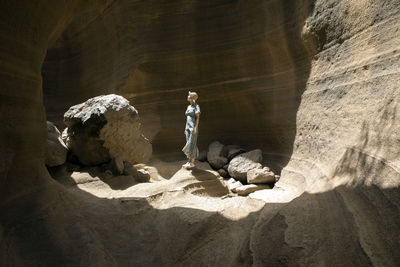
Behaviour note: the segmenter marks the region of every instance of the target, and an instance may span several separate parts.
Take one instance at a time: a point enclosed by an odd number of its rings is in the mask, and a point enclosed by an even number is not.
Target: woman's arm
[[[197,132],[199,121],[200,113],[198,113],[196,114],[197,120],[196,118],[196,123],[194,131],[194,134],[197,134]]]

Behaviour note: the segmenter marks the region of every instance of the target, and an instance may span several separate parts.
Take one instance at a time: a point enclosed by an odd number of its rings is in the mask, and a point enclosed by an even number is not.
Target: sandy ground
[[[97,233],[99,240],[110,258],[106,260],[107,264],[113,262],[121,266],[195,266],[199,265],[214,266],[223,263],[230,265],[251,265],[252,261],[249,243],[249,235],[265,205],[264,201],[238,196],[229,192],[224,179],[206,163],[197,162],[196,168],[189,170],[181,168],[186,160],[166,162],[153,157],[147,165],[142,167],[152,175],[148,183],[137,183],[131,176],[111,176],[95,168],[88,169],[77,172],[66,172],[64,168],[55,169],[52,173],[53,177],[75,196],[75,200],[79,201],[79,211]]]
[[[6,203],[1,206],[3,228],[0,233],[4,237],[1,243],[0,258],[10,266],[235,266],[400,266],[400,257],[398,251],[400,247],[400,201],[398,188],[383,189],[376,186],[340,186],[320,193],[300,192],[283,177],[273,189],[255,193],[268,201],[232,195],[228,192],[224,180],[205,163],[198,163],[196,169],[188,170],[180,168],[184,161],[162,161],[154,157],[145,167],[152,175],[149,183],[136,183],[132,177],[108,175],[95,168],[69,173],[62,168],[51,170],[54,179],[49,178],[49,182]]]
[[[395,251],[399,246],[398,226],[400,226],[398,190],[382,190],[377,187],[338,187],[322,193],[312,193],[296,190],[289,184],[279,183],[271,190],[258,191],[246,197],[236,196],[228,191],[225,180],[206,163],[198,163],[195,169],[189,171],[180,167],[185,161],[163,161],[154,157],[144,168],[152,175],[148,183],[136,183],[132,177],[107,175],[96,168],[70,173],[60,170],[52,174],[54,178],[66,187],[79,203],[79,212],[95,232],[102,251],[109,255],[105,262],[125,266],[257,266],[318,266],[326,264],[332,266],[396,266],[400,259]]]
[[[53,177],[59,182],[67,187],[70,191],[75,192],[83,191],[99,198],[112,199],[117,199],[122,202],[140,200],[138,199],[146,200],[148,204],[157,209],[167,209],[173,207],[180,207],[193,208],[208,211],[218,212],[230,219],[239,219],[246,216],[251,212],[258,211],[265,205],[265,201],[254,200],[244,197],[239,196],[229,191],[227,187],[227,179],[222,178],[218,173],[211,168],[207,162],[196,162],[196,167],[189,170],[181,167],[187,161],[179,160],[168,162],[153,157],[147,165],[142,164],[135,166],[139,169],[144,169],[150,173],[150,182],[139,183],[131,176],[114,176],[109,173],[103,172],[98,167],[86,168],[80,170],[80,171],[68,172],[64,168],[60,168],[52,173]],[[232,213],[232,208],[236,211]]]

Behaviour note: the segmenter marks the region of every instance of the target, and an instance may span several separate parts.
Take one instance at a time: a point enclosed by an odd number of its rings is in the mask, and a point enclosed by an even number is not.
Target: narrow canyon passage
[[[70,106],[84,101],[97,95],[113,92],[126,97],[140,112],[145,133],[152,141],[155,154],[169,154],[182,148],[182,131],[185,118],[183,114],[186,106],[186,95],[189,89],[198,92],[202,110],[200,148],[205,149],[211,141],[218,140],[224,143],[236,143],[250,147],[261,146],[271,155],[277,155],[284,166],[290,156],[296,131],[296,113],[310,72],[313,44],[306,44],[301,36],[303,24],[313,9],[312,1],[291,2],[271,1],[254,1],[250,3],[243,1],[175,1],[171,3],[160,1],[153,5],[146,5],[137,1],[119,1],[111,4],[103,14],[91,20],[89,25],[82,25],[81,19],[76,19],[48,49],[42,68],[44,100],[49,120],[63,127],[62,115]]]
[[[0,262],[5,266],[224,266],[400,266],[400,191],[400,113],[400,4],[397,0],[379,1],[329,0],[250,1],[234,0],[199,1],[184,0],[174,1],[103,0],[83,1],[0,1],[0,48],[1,113],[3,125],[0,129]],[[138,183],[121,176],[106,176],[92,167],[72,172],[62,168],[45,168],[46,119],[63,129],[63,114],[71,106],[95,96],[112,93],[124,96],[139,111],[144,133],[153,145],[153,155],[145,167],[157,177],[147,183]],[[281,175],[273,189],[256,191],[249,197],[228,195],[223,179],[206,163],[198,163],[195,170],[180,169],[185,157],[182,153],[186,98],[188,90],[197,91],[202,111],[198,144],[202,151],[213,141],[239,145],[249,150],[259,148],[263,150],[264,162]]]

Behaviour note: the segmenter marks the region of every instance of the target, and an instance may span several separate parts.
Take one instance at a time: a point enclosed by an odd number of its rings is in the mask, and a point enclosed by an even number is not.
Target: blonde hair
[[[196,92],[192,92],[190,90],[188,94],[189,96],[194,102],[195,104],[198,98],[198,94]]]

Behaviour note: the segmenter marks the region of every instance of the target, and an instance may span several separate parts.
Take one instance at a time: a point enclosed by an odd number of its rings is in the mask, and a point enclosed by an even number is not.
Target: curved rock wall
[[[43,176],[44,170],[39,170],[44,158],[44,151],[47,132],[46,127],[45,111],[43,105],[42,81],[41,70],[49,44],[58,39],[60,35],[73,20],[74,16],[87,11],[91,8],[101,10],[107,1],[92,1],[86,4],[79,1],[73,1],[68,4],[61,4],[56,1],[49,3],[45,1],[22,1],[15,3],[8,1],[2,1],[0,8],[2,20],[0,27],[2,48],[0,53],[1,97],[1,116],[3,123],[0,133],[1,142],[0,147],[1,162],[0,173],[0,194],[2,198],[34,185]],[[32,176],[31,179],[21,179],[26,176]],[[15,187],[15,192],[11,188]]]
[[[299,173],[307,179],[311,190],[325,190],[341,184],[354,185],[378,185],[385,188],[398,186],[400,182],[400,151],[399,147],[400,139],[396,133],[400,130],[400,125],[398,120],[400,103],[399,73],[400,41],[400,3],[396,1],[388,1],[384,3],[355,1],[317,1],[313,12],[306,22],[302,33],[303,39],[314,41],[318,50],[311,65],[311,70],[297,115],[297,133],[294,144],[293,154],[287,170]]]
[[[76,214],[76,210],[66,203],[74,204],[74,199],[66,194],[51,178],[44,164],[44,154],[47,132],[45,111],[43,101],[41,69],[49,44],[55,41],[76,15],[91,9],[101,10],[107,5],[106,1],[67,1],[26,1],[0,1],[0,22],[0,79],[1,83],[0,96],[1,107],[0,148],[0,259],[3,266],[54,265],[58,262],[68,262],[71,258],[79,258],[80,264],[106,265],[101,250],[91,247],[84,239],[93,235],[82,220],[69,216],[68,221],[61,218],[67,214]],[[86,249],[92,256],[79,256],[82,248]],[[83,245],[78,249],[74,246],[78,243]],[[46,250],[46,256],[40,253]]]
[[[218,140],[222,142],[263,147],[267,153],[276,153],[288,157],[291,151],[296,127],[296,111],[310,71],[310,59],[301,37],[302,25],[313,7],[310,1],[229,1],[225,0],[211,1],[156,1],[150,5],[139,1],[120,0],[116,2],[86,27],[79,27],[80,20],[72,24],[55,44],[49,48],[43,67],[45,101],[49,119],[57,122],[68,107],[99,94],[114,92],[128,98],[133,106],[138,109],[145,129],[145,135],[152,139],[155,153],[179,152],[184,144],[183,130],[185,121],[186,97],[188,90],[196,90],[199,95],[199,103],[202,109],[199,143],[201,149],[205,149],[211,141]]]
[[[302,32],[305,41],[315,43],[316,53],[311,64],[311,71],[298,109],[296,122],[297,126],[293,150],[289,163],[282,171],[277,187],[285,189],[283,194],[257,194],[253,196],[272,202],[280,201],[288,203],[276,213],[266,208],[257,228],[266,234],[261,238],[254,236],[253,244],[255,257],[254,264],[260,266],[284,261],[290,265],[322,265],[328,262],[333,265],[380,266],[395,266],[399,264],[400,257],[392,253],[398,246],[399,234],[396,229],[400,224],[400,202],[399,198],[400,164],[399,110],[400,106],[399,70],[400,26],[400,1],[316,1],[313,12],[307,19]],[[264,253],[257,248],[265,242],[280,248],[278,253]],[[280,233],[269,234],[267,229],[280,229]],[[341,247],[337,241],[347,246]]]
[[[150,211],[143,224],[129,223],[128,231],[144,243],[131,243],[147,261],[161,259],[147,258],[158,239],[153,230],[155,226],[164,242],[156,250],[156,256],[164,253],[172,238],[180,234],[177,229],[187,229],[187,258],[179,258],[182,250],[177,250],[177,262],[190,261],[195,250],[200,259],[216,260],[198,250],[196,237],[202,237],[201,244],[206,244],[224,230],[231,234],[233,230],[239,232],[241,242],[233,242],[228,234],[215,239],[237,247],[234,262],[258,265],[321,265],[398,266],[399,228],[399,105],[400,5],[398,1],[250,1],[154,1],[152,5],[139,1],[103,1],[38,1],[1,1],[0,45],[1,105],[3,126],[0,130],[1,176],[0,258],[11,265],[53,265],[58,262],[86,265],[107,265],[130,260],[118,254],[121,244],[108,234],[110,229],[119,229],[115,220],[100,212],[106,207],[121,216],[119,222],[136,219],[136,212]],[[201,214],[195,209],[168,209],[161,212],[142,203],[132,202],[128,208],[117,203],[85,195],[84,205],[51,179],[45,168],[43,155],[46,129],[41,87],[41,70],[43,75],[44,98],[49,120],[55,120],[70,106],[102,93],[115,92],[128,97],[139,111],[159,152],[179,151],[183,125],[186,92],[194,88],[199,92],[202,109],[200,143],[205,144],[214,139],[263,147],[270,156],[288,158],[276,187],[282,189],[271,191],[269,202],[287,202],[266,205],[261,211],[231,225],[230,231],[216,213]],[[160,217],[172,222],[154,226]],[[114,240],[113,249],[106,250],[107,241]],[[117,237],[126,238],[125,231],[115,231]],[[195,227],[185,228],[193,222],[187,219],[197,220]],[[95,227],[88,222],[108,222]],[[215,228],[203,227],[204,220]],[[281,194],[290,191],[287,198]],[[91,210],[96,205],[98,213]]]

